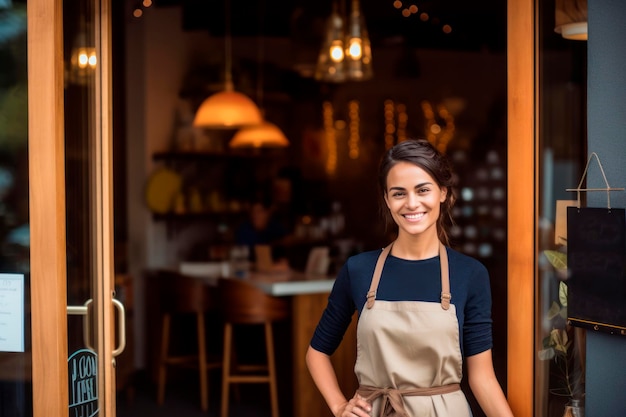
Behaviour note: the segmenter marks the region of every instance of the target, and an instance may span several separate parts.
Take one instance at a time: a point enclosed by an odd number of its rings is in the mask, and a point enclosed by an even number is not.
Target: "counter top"
[[[178,272],[198,279],[202,279],[207,285],[213,286],[217,286],[219,279],[242,279],[258,287],[266,293],[273,296],[290,296],[306,294],[313,294],[330,293],[335,281],[335,276],[315,275],[306,274],[303,272],[290,270],[286,271],[268,272],[264,273],[256,272],[251,272],[247,278],[241,278],[233,277],[225,278],[217,276],[213,273],[208,273],[202,268],[185,268]]]
[[[265,274],[257,273],[253,273],[247,280],[254,285],[258,287],[268,294],[275,296],[286,296],[306,294],[327,293],[331,291],[335,281],[334,277],[326,276],[317,276],[291,271],[293,272],[269,273]]]

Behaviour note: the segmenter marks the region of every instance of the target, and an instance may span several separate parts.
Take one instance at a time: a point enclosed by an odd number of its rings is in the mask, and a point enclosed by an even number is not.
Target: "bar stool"
[[[224,322],[224,338],[222,379],[221,417],[227,417],[229,406],[229,390],[231,384],[254,383],[265,383],[269,384],[272,417],[278,417],[279,413],[272,323],[289,318],[290,311],[288,299],[270,296],[252,284],[241,280],[232,279],[220,279],[218,289],[220,308]],[[236,356],[237,349],[233,341],[234,329],[243,325],[264,325],[264,332],[266,356],[266,363],[258,364],[238,363]]]
[[[221,358],[208,357],[205,321],[205,314],[212,311],[217,313],[217,306],[213,299],[214,295],[210,287],[200,279],[182,275],[176,272],[160,271],[158,275],[160,300],[162,311],[162,328],[158,367],[157,396],[157,405],[163,405],[165,398],[165,391],[167,371],[170,366],[197,367],[199,374],[201,407],[202,411],[208,411],[209,390],[208,371],[214,369],[219,369],[222,365]],[[191,354],[175,354],[170,351],[172,341],[171,336],[172,319],[183,319],[195,316],[197,347],[196,352]]]

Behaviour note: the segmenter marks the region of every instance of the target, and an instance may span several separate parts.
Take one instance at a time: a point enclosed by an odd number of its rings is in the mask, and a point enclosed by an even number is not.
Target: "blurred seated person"
[[[284,270],[289,268],[288,262],[285,256],[285,250],[284,245],[290,236],[290,232],[274,214],[273,208],[269,201],[262,199],[258,199],[253,202],[249,211],[249,217],[238,228],[235,232],[235,243],[238,245],[245,245],[249,247],[250,261],[255,262],[255,245],[270,245],[274,264],[273,269],[280,270]]]

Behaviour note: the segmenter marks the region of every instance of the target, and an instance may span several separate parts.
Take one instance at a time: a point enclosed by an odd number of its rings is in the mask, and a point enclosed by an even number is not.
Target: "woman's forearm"
[[[482,353],[467,358],[467,364],[469,384],[475,397],[484,413],[490,417],[513,417],[510,407],[494,372],[491,351],[491,349]]]
[[[309,346],[306,355],[306,363],[313,380],[318,389],[324,398],[331,411],[336,415],[339,409],[347,403],[347,399],[340,389],[336,375],[329,356],[316,350]]]

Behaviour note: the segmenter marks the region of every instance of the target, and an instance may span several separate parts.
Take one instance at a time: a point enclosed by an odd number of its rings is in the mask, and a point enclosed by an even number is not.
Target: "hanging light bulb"
[[[81,15],[79,26],[79,30],[73,42],[70,59],[70,68],[69,81],[75,84],[84,85],[88,84],[93,78],[97,64],[97,60],[96,49],[93,41],[88,41],[89,26],[85,21],[83,16]]]
[[[244,94],[235,91],[232,79],[231,64],[232,57],[231,46],[230,23],[230,2],[226,1],[226,17],[225,22],[226,26],[225,41],[226,56],[225,63],[225,86],[224,90],[210,96],[203,101],[196,113],[194,120],[193,125],[197,127],[219,129],[223,129],[236,128],[248,125],[258,124],[262,122],[262,115],[260,110],[254,102]]]
[[[316,68],[315,75],[316,80],[335,82],[341,82],[346,80],[346,75],[344,71],[344,20],[338,9],[338,4],[335,0],[332,7],[332,11],[326,23],[325,36],[319,55]]]
[[[370,79],[373,75],[371,46],[363,14],[361,13],[359,0],[352,0],[351,12],[349,18],[346,40],[345,59],[345,70],[347,79],[357,81]]]

